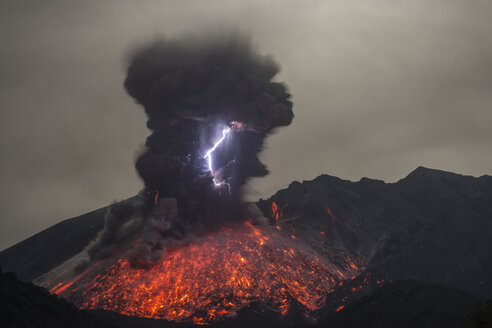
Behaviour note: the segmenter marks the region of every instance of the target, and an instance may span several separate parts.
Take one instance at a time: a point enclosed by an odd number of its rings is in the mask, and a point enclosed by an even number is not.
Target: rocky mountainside
[[[14,272],[18,278],[27,281],[31,281],[57,266],[82,250],[97,234],[104,226],[104,217],[108,207],[105,207],[74,218],[68,219],[56,224],[1,252],[0,253],[0,265],[5,272]]]
[[[420,167],[395,184],[364,178],[356,183],[323,174],[312,181],[292,182],[287,189],[281,190],[267,200],[261,200],[257,203],[264,213],[272,214],[272,203],[283,210],[278,221],[280,225],[296,233],[296,237],[319,242],[319,251],[341,262],[348,256],[359,261],[374,280],[393,280],[412,279],[418,281],[442,284],[451,287],[460,288],[481,297],[492,297],[492,237],[492,176],[476,178]]]
[[[477,298],[457,289],[443,287],[438,285],[408,281],[398,281],[387,284],[327,317],[315,326],[319,328],[357,328],[361,327],[372,328],[390,328],[397,327],[401,328],[426,327],[449,327],[456,326],[461,327],[471,310],[477,303]]]
[[[69,219],[60,222],[1,252],[0,253],[0,267],[7,272],[14,272],[19,279],[26,281],[32,281],[43,274],[62,263],[81,251],[92,240],[96,237],[97,233],[103,229],[104,225],[104,219],[108,206],[100,209]]]

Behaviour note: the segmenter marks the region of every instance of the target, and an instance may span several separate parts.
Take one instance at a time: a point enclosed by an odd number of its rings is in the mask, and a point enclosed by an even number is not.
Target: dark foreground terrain
[[[408,281],[397,281],[379,288],[337,312],[330,315],[315,325],[305,325],[304,328],[373,327],[492,327],[492,302],[479,302],[478,298],[456,289]],[[79,310],[69,303],[49,293],[44,289],[18,280],[11,273],[0,273],[0,325],[5,328],[38,327],[92,327],[125,328],[190,327],[189,325],[177,324],[161,320],[128,317],[106,311],[89,311]],[[236,326],[252,327],[245,317],[246,322],[223,322],[216,326]],[[248,309],[238,317],[248,316]],[[269,327],[269,323],[265,322],[260,326]]]

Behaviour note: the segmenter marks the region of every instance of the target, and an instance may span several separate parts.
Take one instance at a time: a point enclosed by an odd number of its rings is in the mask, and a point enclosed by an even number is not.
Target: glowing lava
[[[282,218],[284,209],[288,206],[288,203],[287,203],[281,208],[280,209],[276,202],[273,201],[271,207],[270,213],[272,218],[276,220],[274,221],[278,222],[279,219]]]
[[[132,268],[127,259],[122,258],[109,262],[99,262],[88,268],[76,278],[61,282],[56,280],[50,284],[51,292],[66,298],[81,308],[113,310],[126,315],[200,323],[212,322],[225,317],[233,316],[243,307],[253,302],[258,302],[285,316],[294,305],[306,315],[324,305],[325,296],[339,281],[352,277],[358,270],[351,268],[339,268],[322,261],[305,245],[269,227],[257,227],[247,223],[238,223],[224,227],[217,231],[196,239],[193,243],[170,252],[152,269]]]

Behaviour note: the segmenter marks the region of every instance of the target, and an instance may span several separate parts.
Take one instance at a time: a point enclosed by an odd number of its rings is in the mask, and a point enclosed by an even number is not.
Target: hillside
[[[286,228],[294,231],[298,238],[309,240],[318,246],[319,251],[335,261],[341,260],[348,255],[364,264],[375,280],[412,280],[440,284],[461,289],[482,297],[492,297],[492,263],[489,259],[492,250],[492,176],[476,178],[420,167],[398,182],[390,183],[364,178],[356,183],[323,174],[312,181],[292,182],[287,189],[281,190],[267,200],[261,200],[257,203],[264,213],[270,214],[272,202],[283,209],[279,222]]]
[[[72,305],[61,299],[48,293],[45,289],[17,280],[13,274],[7,273],[0,273],[0,326],[5,328],[50,327],[48,328],[63,327],[117,327],[105,322],[101,321],[95,318],[85,311],[81,311],[77,309]]]
[[[478,299],[460,290],[452,288],[446,288],[438,285],[405,281],[389,283],[347,306],[320,322],[316,327],[322,328],[357,328],[361,327],[372,328],[391,328],[395,327],[406,328],[449,327],[453,325],[461,325],[474,305],[477,303]]]

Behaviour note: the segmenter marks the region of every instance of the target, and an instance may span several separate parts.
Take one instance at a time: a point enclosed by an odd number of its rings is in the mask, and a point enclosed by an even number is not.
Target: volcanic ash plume
[[[131,61],[125,83],[126,91],[143,106],[148,118],[147,127],[153,131],[146,141],[147,150],[137,159],[136,167],[145,184],[149,204],[159,197],[172,197],[178,200],[179,215],[185,222],[192,221],[208,224],[212,221],[237,218],[239,213],[234,213],[239,207],[240,189],[249,177],[266,176],[267,170],[257,157],[266,135],[275,127],[289,125],[293,119],[292,103],[284,85],[271,80],[279,71],[278,65],[269,57],[256,53],[246,38],[234,34],[224,38],[187,38],[179,40],[161,40],[135,53]],[[210,155],[206,153],[224,136],[222,142]]]
[[[125,89],[144,109],[148,117],[147,126],[153,132],[146,140],[146,151],[137,159],[136,168],[145,184],[143,216],[155,218],[155,213],[161,206],[160,201],[164,199],[175,199],[178,212],[171,215],[160,215],[162,219],[154,220],[150,228],[146,228],[146,245],[141,250],[148,249],[157,254],[156,250],[168,244],[169,234],[176,240],[195,231],[217,227],[221,221],[244,220],[244,207],[241,203],[241,188],[249,177],[267,175],[267,170],[257,156],[262,147],[263,139],[276,127],[290,124],[293,118],[292,103],[284,85],[271,80],[280,69],[270,57],[257,54],[246,38],[234,34],[224,38],[204,38],[189,37],[179,40],[161,40],[136,52],[132,57],[125,82]],[[167,242],[157,241],[159,235],[166,235]],[[147,253],[146,258],[156,257]]]

